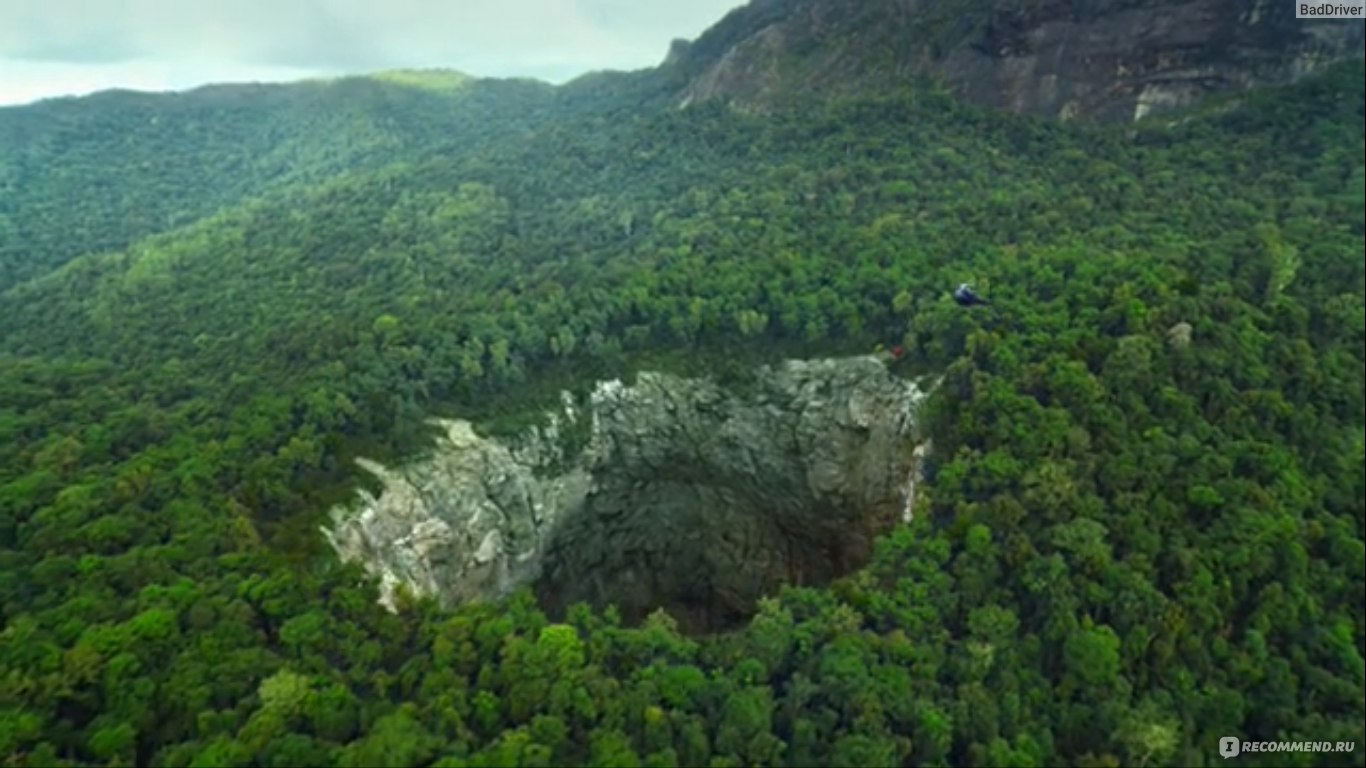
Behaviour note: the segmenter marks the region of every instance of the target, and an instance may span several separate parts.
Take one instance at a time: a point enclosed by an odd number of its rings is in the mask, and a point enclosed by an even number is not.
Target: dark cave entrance
[[[788,492],[707,484],[706,476],[683,480],[676,478],[634,479],[623,487],[603,487],[589,496],[582,510],[561,525],[547,547],[542,574],[535,586],[542,608],[559,619],[572,604],[584,602],[598,609],[615,604],[626,626],[637,624],[659,608],[670,614],[685,634],[715,633],[737,628],[753,616],[760,598],[777,593],[785,585],[820,586],[862,567],[871,557],[873,540],[896,524],[900,511],[895,503],[860,509],[817,502],[798,484],[788,485]]]

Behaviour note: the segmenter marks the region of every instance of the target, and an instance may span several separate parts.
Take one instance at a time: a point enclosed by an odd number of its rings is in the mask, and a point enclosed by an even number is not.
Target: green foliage
[[[535,124],[554,97],[550,88],[537,83],[476,81],[454,72],[399,70],[366,77],[319,80],[293,85],[209,86],[180,96],[111,91],[80,99],[58,99],[18,108],[0,108],[0,263],[0,290],[41,275],[80,254],[121,249],[150,234],[180,227],[271,190],[316,183],[338,175],[369,170],[436,151],[457,152]]]
[[[0,111],[0,146],[19,132],[44,137],[3,160],[0,247],[0,753],[7,765],[899,765],[1204,764],[1216,760],[1218,738],[1356,740],[1358,752],[1313,759],[1361,766],[1366,572],[1363,383],[1363,86],[1359,64],[1186,122],[1127,131],[1016,120],[917,92],[757,117],[713,107],[678,111],[635,100],[648,81],[590,79],[558,92],[353,82],[156,97],[121,94]],[[425,445],[427,413],[522,418],[566,387],[648,366],[720,374],[786,355],[863,351],[904,344],[906,370],[943,374],[927,416],[937,463],[915,520],[880,539],[869,566],[827,589],[791,588],[765,602],[749,625],[724,637],[684,638],[663,614],[632,628],[580,606],[553,624],[524,593],[498,606],[378,608],[374,584],[321,549],[321,512],[352,493],[354,456],[393,460]],[[945,291],[971,279],[995,300],[997,312],[962,312]],[[60,170],[10,196],[38,163]],[[1177,323],[1191,326],[1189,344],[1169,341]]]

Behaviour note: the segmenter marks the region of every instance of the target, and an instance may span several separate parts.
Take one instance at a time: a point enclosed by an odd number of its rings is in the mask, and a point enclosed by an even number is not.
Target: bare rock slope
[[[884,90],[917,77],[933,79],[970,102],[1035,116],[1127,121],[1194,103],[1210,95],[1290,82],[1336,61],[1364,56],[1362,20],[1296,19],[1293,0],[751,0],[691,43],[676,41],[663,67],[684,79],[679,104],[721,100],[743,109],[763,110],[797,94],[869,93]]]
[[[507,443],[477,435],[466,421],[443,421],[447,434],[430,456],[396,469],[365,463],[385,486],[378,496],[363,492],[357,504],[336,510],[328,536],[343,559],[357,559],[382,577],[388,602],[398,584],[449,604],[500,597],[521,585],[533,584],[551,610],[579,601],[616,604],[629,620],[664,607],[692,630],[722,627],[747,614],[758,598],[786,583],[821,583],[859,566],[871,555],[872,540],[907,515],[918,458],[915,414],[924,394],[912,383],[896,378],[874,357],[788,362],[759,370],[740,392],[710,380],[642,373],[632,385],[602,381],[582,408],[569,397],[548,424]]]

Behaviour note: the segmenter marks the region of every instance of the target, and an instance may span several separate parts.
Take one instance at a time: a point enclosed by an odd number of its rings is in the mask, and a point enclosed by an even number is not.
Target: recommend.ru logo
[[[1233,758],[1245,753],[1275,753],[1290,752],[1313,753],[1353,753],[1356,749],[1356,742],[1340,741],[1247,741],[1234,737],[1222,737],[1219,742],[1219,754],[1226,759]]]

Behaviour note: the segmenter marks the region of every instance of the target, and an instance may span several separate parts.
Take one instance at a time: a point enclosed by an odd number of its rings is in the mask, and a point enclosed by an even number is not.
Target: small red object
[[[904,352],[903,347],[898,345],[893,347],[891,351],[892,357],[895,359],[899,359],[903,356]]]

